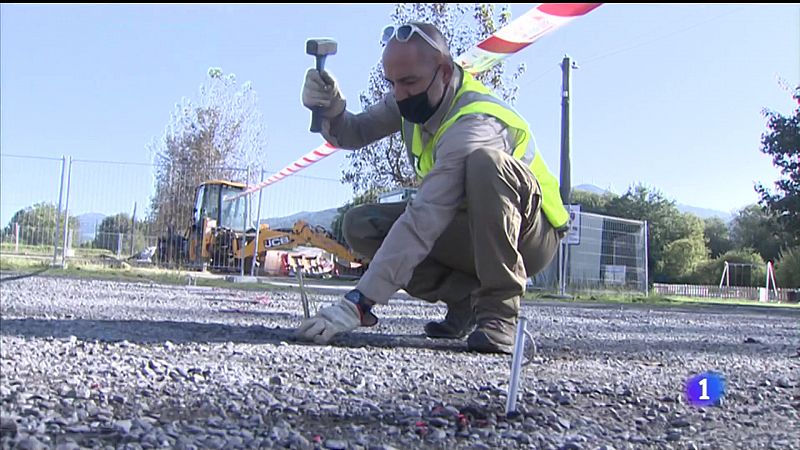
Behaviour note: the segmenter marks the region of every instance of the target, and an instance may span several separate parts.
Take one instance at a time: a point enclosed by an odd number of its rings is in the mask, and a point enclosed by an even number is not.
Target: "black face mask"
[[[402,116],[407,120],[413,123],[422,124],[432,117],[444,99],[444,93],[436,106],[431,106],[429,102],[428,91],[438,75],[439,68],[437,68],[433,78],[426,89],[422,92],[408,97],[401,101],[396,101]]]

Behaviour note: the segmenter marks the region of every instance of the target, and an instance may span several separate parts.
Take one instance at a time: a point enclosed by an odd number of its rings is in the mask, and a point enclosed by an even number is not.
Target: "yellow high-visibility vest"
[[[569,214],[562,203],[558,180],[550,171],[537,148],[527,123],[516,111],[495,95],[485,86],[464,70],[462,83],[454,98],[452,106],[435,135],[426,146],[422,144],[420,125],[403,120],[402,133],[407,151],[412,160],[418,177],[423,178],[434,166],[434,149],[439,139],[447,129],[461,117],[470,114],[481,114],[491,116],[504,123],[516,143],[512,156],[527,164],[540,186],[542,193],[541,206],[546,217],[553,227],[557,229],[565,228],[569,220]]]

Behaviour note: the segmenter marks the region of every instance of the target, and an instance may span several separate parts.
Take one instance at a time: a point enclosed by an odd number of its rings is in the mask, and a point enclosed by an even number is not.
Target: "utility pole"
[[[560,181],[560,194],[564,205],[568,207],[571,201],[571,163],[570,159],[571,139],[571,70],[578,68],[577,64],[566,54],[561,63],[562,73],[562,93],[561,138]],[[561,250],[559,260],[559,286],[560,296],[567,296],[566,291],[569,263],[569,245],[565,239],[561,241]]]
[[[563,204],[569,205],[571,200],[571,163],[570,159],[571,141],[571,69],[578,69],[577,64],[566,54],[561,63],[562,73],[562,93],[561,136],[560,184],[560,191]]]

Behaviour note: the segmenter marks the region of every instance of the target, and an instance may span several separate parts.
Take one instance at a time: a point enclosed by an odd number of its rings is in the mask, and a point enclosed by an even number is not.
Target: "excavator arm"
[[[362,258],[334,239],[327,231],[320,227],[312,228],[309,224],[304,221],[297,221],[294,225],[293,230],[293,234],[299,242],[298,245],[307,245],[325,250],[334,255],[340,262],[348,262],[351,268],[356,268],[369,262],[367,258]]]
[[[263,261],[268,250],[288,250],[300,246],[308,246],[317,248],[327,251],[336,257],[339,264],[352,268],[358,268],[368,263],[369,259],[360,257],[335,239],[323,227],[313,227],[304,221],[297,221],[291,230],[281,229],[271,229],[263,224],[259,230],[257,252],[259,261]],[[254,254],[255,239],[251,239],[246,245],[244,252],[247,258]]]

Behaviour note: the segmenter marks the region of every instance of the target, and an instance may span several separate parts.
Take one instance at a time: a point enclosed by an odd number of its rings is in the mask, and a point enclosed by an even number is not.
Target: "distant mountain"
[[[303,220],[313,226],[321,226],[330,231],[331,225],[332,222],[338,213],[336,208],[329,209],[313,212],[304,211],[288,216],[275,218],[263,219],[260,221],[263,223],[267,223],[271,229],[282,228],[291,228],[297,220]]]
[[[324,210],[312,212],[304,211],[289,216],[265,219],[260,220],[262,223],[266,223],[272,228],[291,228],[296,221],[303,220],[314,226],[322,226],[330,231],[331,223],[338,213],[336,208],[333,208]],[[714,217],[718,217],[727,222],[731,220],[731,214],[721,211],[680,204],[676,204],[678,210],[682,212],[690,212],[701,218]],[[616,194],[612,192],[590,184],[584,184],[573,187],[574,189],[593,193],[601,195],[608,193]]]
[[[676,203],[676,206],[681,213],[691,213],[703,219],[713,217],[720,217],[723,221],[728,222],[732,219],[732,213],[717,210]],[[601,195],[608,193],[619,195],[611,191],[603,189],[594,185],[588,184],[582,184],[574,187],[573,189]]]
[[[595,194],[602,195],[607,193],[611,193],[611,191],[606,190],[590,184],[582,184],[571,188],[574,190],[578,190]]]
[[[703,208],[681,204],[676,205],[680,212],[687,213],[685,212],[691,213],[703,219],[713,217],[717,217],[721,219],[725,222],[730,222],[733,218],[732,214],[721,211],[710,209]]]
[[[79,215],[76,217],[79,222],[80,233],[79,236],[79,243],[93,240],[98,226],[106,216],[100,213],[88,213]]]

